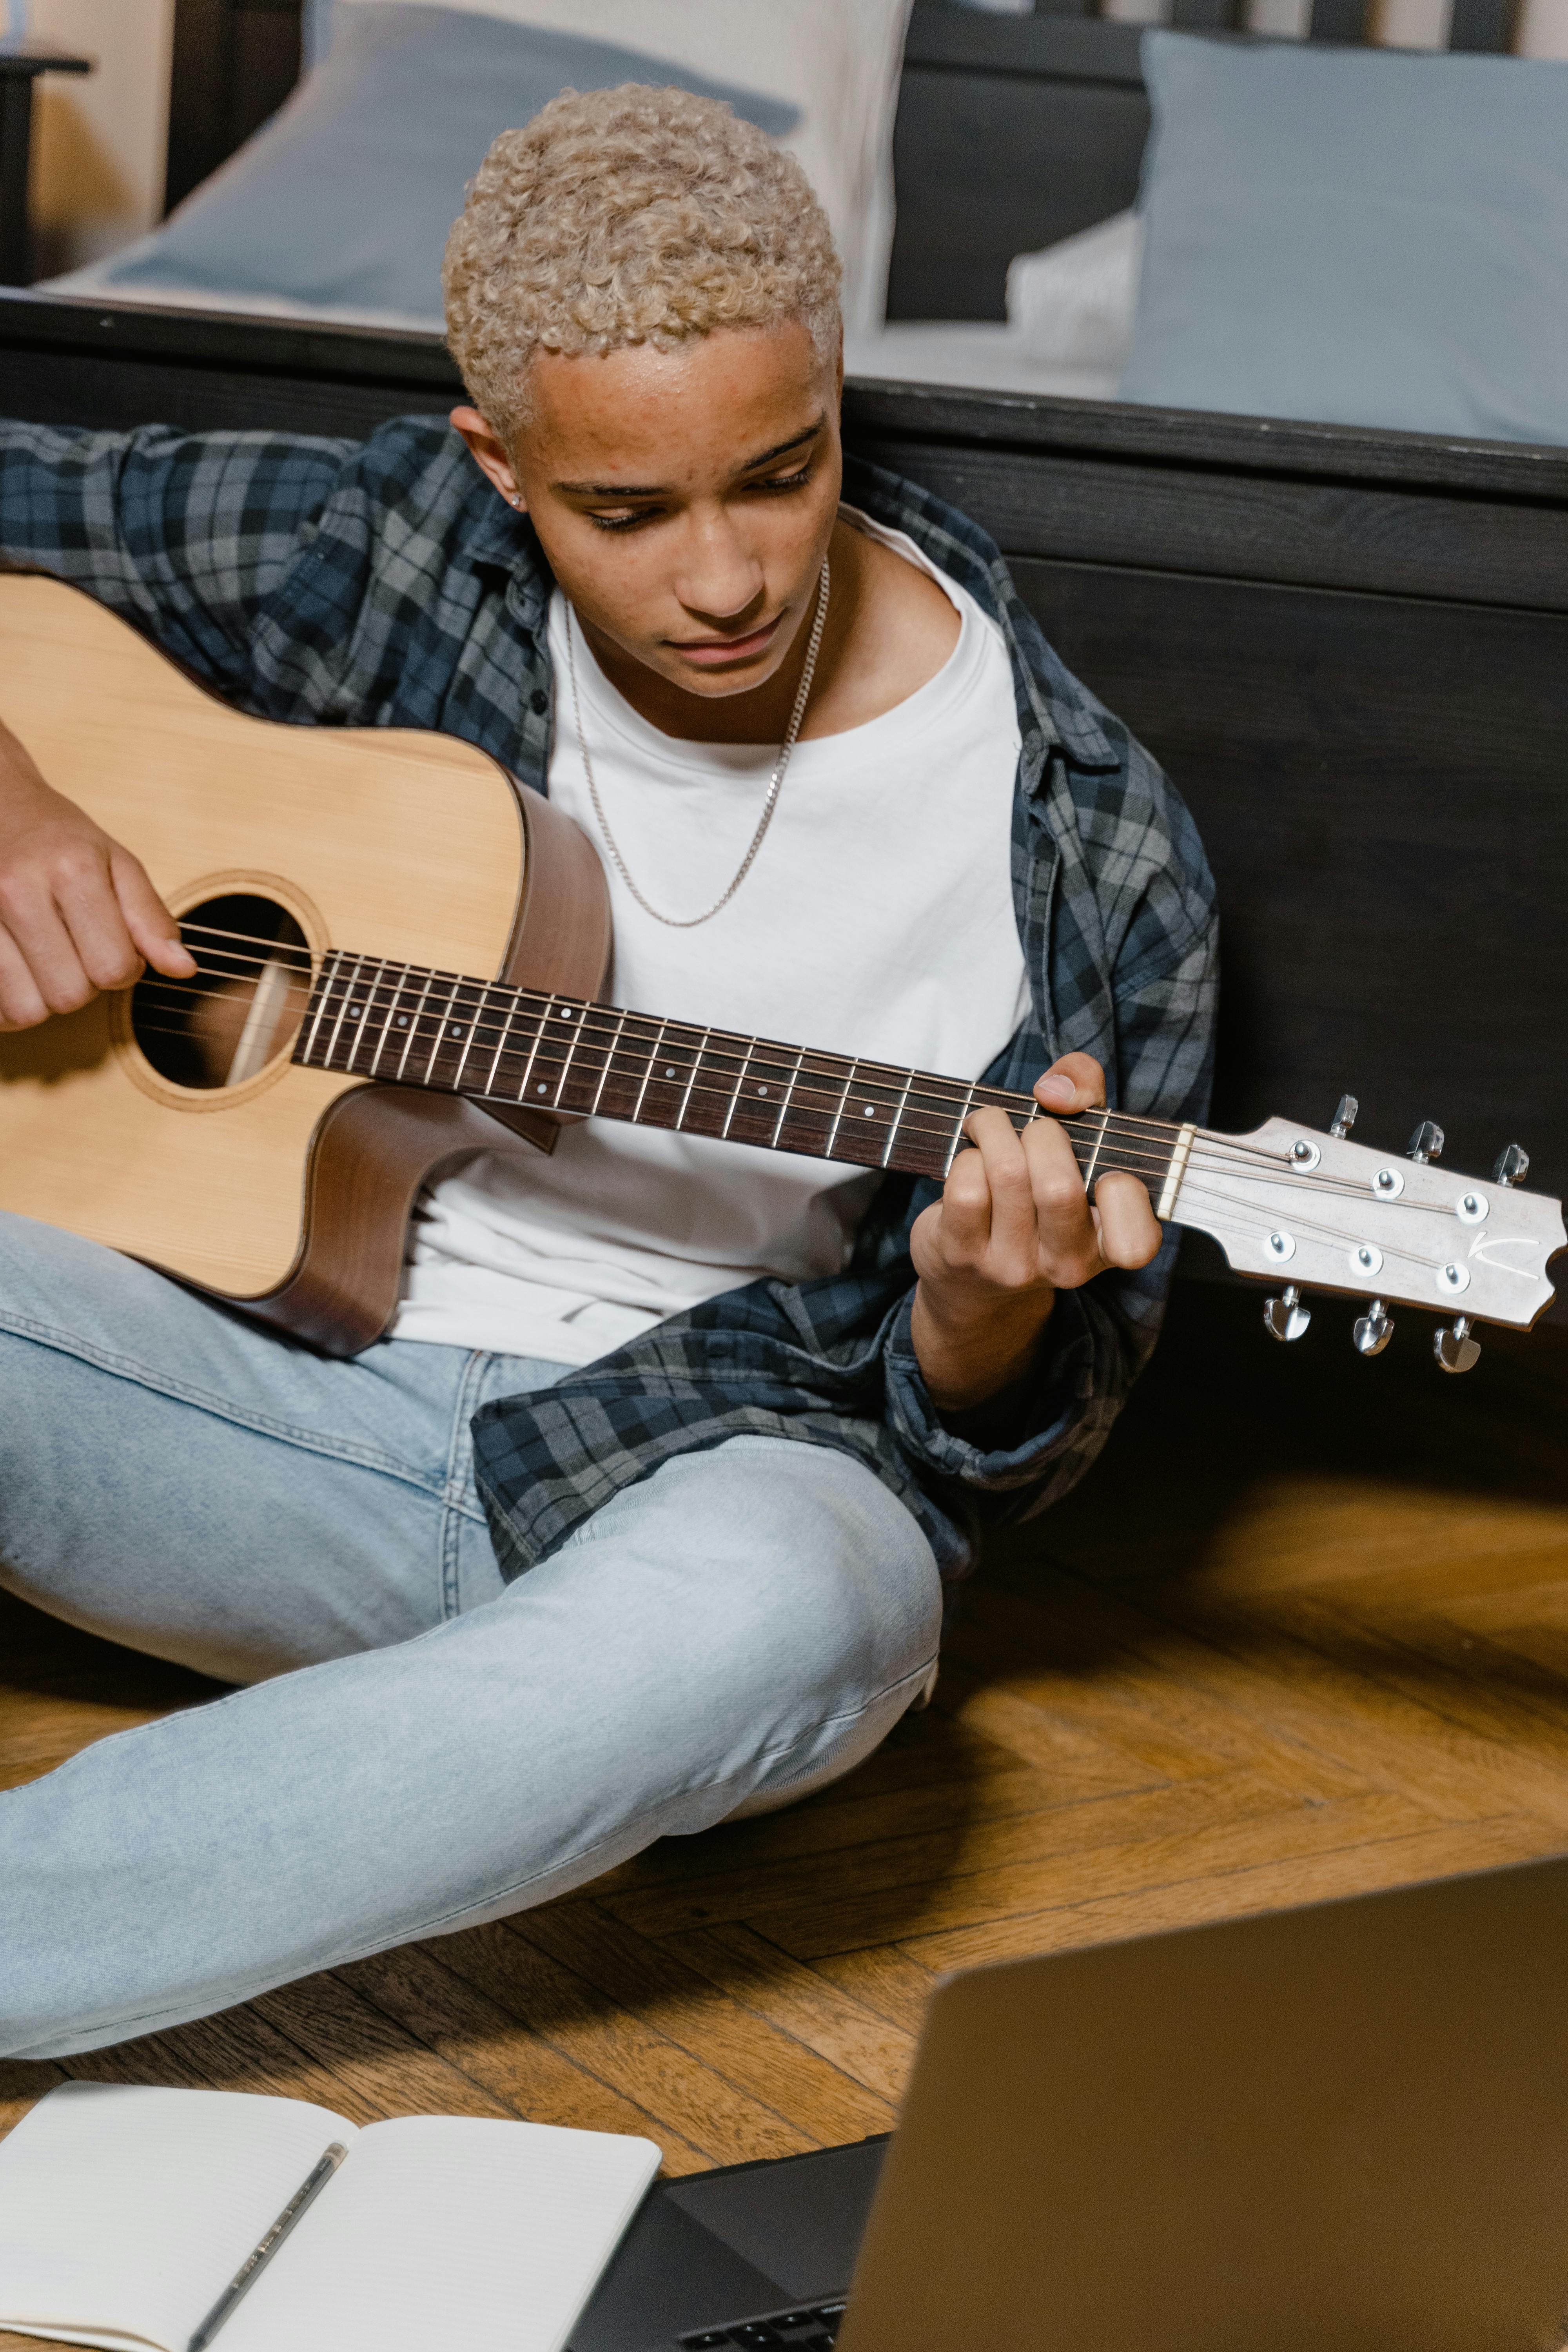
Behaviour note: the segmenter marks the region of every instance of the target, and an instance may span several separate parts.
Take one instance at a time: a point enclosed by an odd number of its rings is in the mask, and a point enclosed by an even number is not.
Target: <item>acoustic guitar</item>
[[[40,576],[0,577],[0,714],[49,779],[142,859],[200,968],[189,982],[156,975],[31,1031],[0,1035],[0,1206],[102,1242],[339,1354],[357,1353],[386,1327],[397,1300],[407,1223],[421,1187],[508,1129],[549,1150],[564,1119],[604,1116],[876,1169],[944,1176],[975,1106],[998,1104],[1018,1127],[1047,1115],[1027,1095],[666,1019],[599,1002],[611,948],[607,898],[596,855],[577,827],[477,749],[434,732],[282,727],[230,710],[83,593]],[[1528,1328],[1553,1297],[1544,1269],[1567,1239],[1558,1202],[1518,1190],[1525,1154],[1510,1145],[1488,1181],[1442,1171],[1440,1130],[1424,1125],[1403,1157],[1354,1143],[1349,1097],[1327,1133],[1275,1118],[1246,1136],[1107,1110],[1062,1120],[1089,1186],[1112,1169],[1136,1175],[1162,1220],[1207,1232],[1243,1275],[1280,1278],[1264,1321],[1283,1340],[1306,1328],[1306,1287],[1366,1299],[1353,1333],[1364,1354],[1382,1350],[1395,1303],[1436,1311],[1437,1362],[1455,1372],[1475,1361],[1477,1321]]]

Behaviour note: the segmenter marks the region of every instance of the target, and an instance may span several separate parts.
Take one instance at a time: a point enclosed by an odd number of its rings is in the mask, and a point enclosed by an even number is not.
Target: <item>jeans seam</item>
[[[338,1439],[265,1413],[240,1411],[232,1402],[193,1383],[180,1381],[141,1363],[12,1312],[0,1314],[0,1330],[89,1365],[103,1372],[257,1433],[314,1454],[393,1477],[427,1495],[441,1495],[441,1484],[374,1448]]]
[[[448,1438],[446,1472],[441,1496],[439,1570],[441,1622],[449,1622],[461,1613],[460,1547],[464,1520],[483,1516],[468,1510],[465,1499],[468,1484],[468,1466],[471,1454],[470,1425],[476,1395],[493,1360],[489,1351],[472,1350],[468,1357],[457,1388]]]

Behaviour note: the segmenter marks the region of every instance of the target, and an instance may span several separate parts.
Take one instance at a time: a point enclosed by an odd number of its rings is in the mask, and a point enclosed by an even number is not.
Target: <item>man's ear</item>
[[[521,511],[526,511],[523,495],[504,444],[480,412],[469,405],[459,405],[450,412],[449,423],[464,440],[479,468],[504,499]]]

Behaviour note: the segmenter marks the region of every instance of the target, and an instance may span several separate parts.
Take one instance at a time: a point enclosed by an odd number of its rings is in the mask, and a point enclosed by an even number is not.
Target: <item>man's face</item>
[[[626,656],[687,693],[717,701],[763,686],[784,663],[812,604],[841,491],[838,390],[805,329],[793,321],[767,331],[717,331],[668,352],[640,345],[597,356],[536,355],[530,369],[531,412],[512,463],[474,410],[453,414],[479,462],[502,492],[521,494],[556,577],[614,674]]]

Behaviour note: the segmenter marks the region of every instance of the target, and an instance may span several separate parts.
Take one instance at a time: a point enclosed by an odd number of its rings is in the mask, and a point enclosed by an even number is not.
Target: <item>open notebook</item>
[[[361,2130],[330,2109],[296,2100],[236,2094],[68,2083],[46,2095],[0,2146],[0,2327],[119,2352],[184,2352],[228,2284],[334,2141],[349,2153],[222,2325],[214,2352],[427,2352],[437,2345],[494,2347],[503,2352],[558,2352],[658,2168],[660,2151],[647,2139],[510,2122],[429,2116],[384,2121]]]

